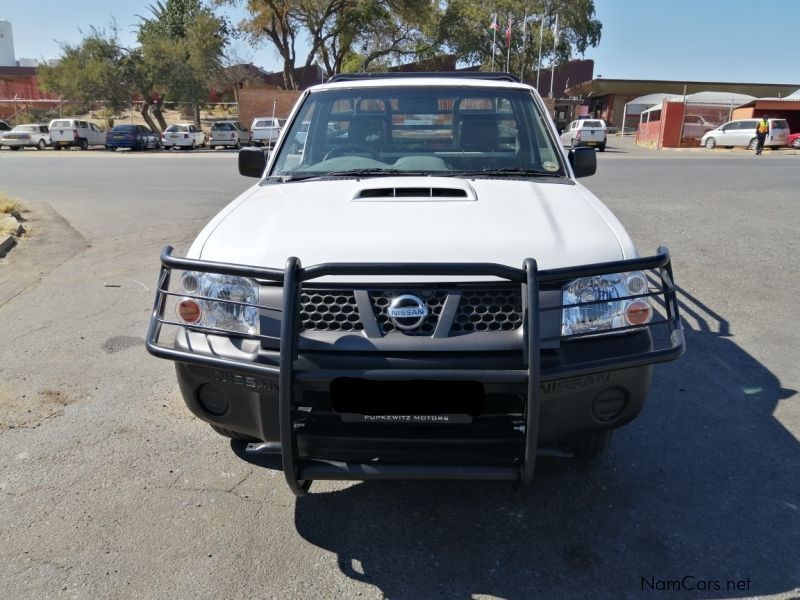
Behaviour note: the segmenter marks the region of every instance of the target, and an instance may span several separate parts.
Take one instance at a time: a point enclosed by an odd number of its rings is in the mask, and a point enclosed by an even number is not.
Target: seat
[[[347,139],[349,143],[356,145],[371,147],[378,151],[382,150],[386,142],[386,124],[383,116],[362,116],[353,118],[349,126]]]
[[[462,120],[460,124],[459,138],[461,150],[465,152],[491,152],[496,150],[498,142],[498,129],[496,120],[494,118],[480,117],[469,117]]]

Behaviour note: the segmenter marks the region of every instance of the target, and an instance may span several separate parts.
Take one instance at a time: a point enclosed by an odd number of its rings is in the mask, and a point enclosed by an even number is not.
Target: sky
[[[596,14],[604,26],[600,46],[588,50],[585,57],[595,60],[595,76],[619,79],[661,79],[668,80],[800,84],[800,70],[797,59],[797,41],[800,37],[800,0],[771,0],[761,3],[744,0],[595,0]],[[116,21],[122,45],[134,45],[137,15],[147,15],[154,0],[0,0],[0,18],[12,22],[16,58],[53,58],[59,55],[59,42],[78,43],[81,38],[80,30],[87,31],[91,26],[106,27],[112,19]],[[276,52],[268,47],[254,48],[240,41],[235,49],[237,55],[269,71],[280,71],[281,63]],[[243,9],[229,8],[225,11],[234,23],[244,17]]]

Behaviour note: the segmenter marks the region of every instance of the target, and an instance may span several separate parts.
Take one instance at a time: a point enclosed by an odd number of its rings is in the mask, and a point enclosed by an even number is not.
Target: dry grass
[[[22,213],[29,212],[23,206],[19,200],[8,195],[7,193],[0,190],[0,214],[7,214],[15,217],[19,220],[22,220]]]
[[[8,235],[16,235],[18,227],[18,225],[13,222],[3,225],[4,218],[7,215],[15,217],[17,221],[24,221],[22,214],[28,212],[18,200],[13,198],[3,191],[0,191],[0,237]]]

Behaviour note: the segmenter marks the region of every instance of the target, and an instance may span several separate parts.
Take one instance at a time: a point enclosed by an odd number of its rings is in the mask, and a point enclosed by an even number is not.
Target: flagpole
[[[520,81],[522,81],[524,76],[525,56],[525,51],[527,32],[527,9],[522,23],[523,35],[522,53],[520,63]]]
[[[497,29],[496,27],[492,27],[493,33],[492,56],[492,62],[491,71],[494,72],[495,68],[496,41],[496,37]],[[496,25],[497,21],[497,14],[495,13],[493,20],[493,25]]]
[[[553,96],[554,75],[555,65],[555,61],[556,57],[555,55],[557,46],[558,36],[558,13],[556,13],[554,33],[554,39],[553,54],[554,52],[553,60],[551,68],[551,76],[549,96],[551,99]]]
[[[541,59],[543,40],[544,14],[540,17],[540,35],[538,55],[537,62],[537,70],[536,83],[537,93],[539,90],[539,83],[541,63]]]
[[[509,14],[506,33],[507,55],[506,66],[506,70],[505,68],[506,73],[510,73],[510,48],[511,26],[511,22],[512,20]]]

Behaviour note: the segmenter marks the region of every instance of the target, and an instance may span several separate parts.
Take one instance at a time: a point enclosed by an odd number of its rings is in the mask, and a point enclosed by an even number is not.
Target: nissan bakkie
[[[469,479],[512,482],[520,488],[532,481],[537,456],[590,457],[603,452],[613,431],[634,419],[645,404],[654,364],[682,356],[684,343],[669,252],[662,247],[642,257],[613,213],[578,181],[597,170],[594,148],[563,149],[553,122],[536,90],[503,73],[374,74],[339,75],[302,93],[271,153],[249,147],[238,152],[238,171],[258,180],[211,219],[182,257],[165,247],[146,347],[153,355],[174,361],[180,390],[189,409],[244,453],[278,452],[285,477],[294,494],[305,494],[313,480],[424,479]]]

